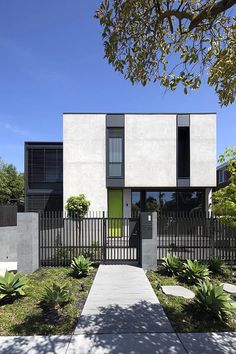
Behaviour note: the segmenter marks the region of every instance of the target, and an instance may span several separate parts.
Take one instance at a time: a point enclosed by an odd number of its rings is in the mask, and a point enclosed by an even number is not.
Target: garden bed
[[[29,287],[27,290],[27,295],[16,300],[12,303],[8,303],[0,302],[0,335],[54,335],[71,334],[76,326],[77,319],[82,310],[96,273],[96,269],[91,270],[90,274],[86,277],[78,278],[73,277],[72,273],[70,268],[56,267],[58,268],[42,268],[31,274],[27,275],[29,282]],[[41,301],[44,291],[44,287],[52,284],[54,281],[60,285],[66,283],[71,291],[71,299],[69,303],[65,305],[60,313],[47,309],[41,305]]]
[[[212,316],[205,311],[201,311],[194,301],[195,300],[188,300],[181,297],[171,296],[165,295],[162,291],[157,289],[157,285],[180,285],[185,287],[196,293],[196,286],[186,284],[184,281],[179,279],[178,277],[165,275],[162,268],[160,266],[157,271],[148,271],[146,274],[161,304],[173,327],[176,332],[206,332],[229,331],[236,331],[236,313],[225,321],[221,321],[221,320]],[[224,282],[236,284],[236,267],[234,267],[232,273],[228,267],[227,267],[223,275],[210,275],[210,281],[217,286]],[[236,301],[236,295],[230,297]]]

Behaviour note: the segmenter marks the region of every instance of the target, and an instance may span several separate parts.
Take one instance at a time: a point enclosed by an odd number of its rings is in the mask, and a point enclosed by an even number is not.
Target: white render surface
[[[216,114],[191,114],[190,117],[190,187],[212,187],[216,186]]]
[[[132,217],[131,216],[131,189],[123,189],[123,217],[128,218]]]
[[[176,114],[164,115],[159,114],[147,115],[139,115],[125,114],[125,187],[176,187]]]
[[[205,207],[207,217],[209,213],[210,214],[211,214],[211,210],[212,198],[212,188],[206,188],[205,191]]]
[[[106,170],[106,138],[106,114],[64,114],[63,119],[63,172],[64,190],[63,192],[64,206],[68,197],[78,195],[82,193],[85,194],[86,198],[91,201],[90,210],[98,211],[107,210]]]

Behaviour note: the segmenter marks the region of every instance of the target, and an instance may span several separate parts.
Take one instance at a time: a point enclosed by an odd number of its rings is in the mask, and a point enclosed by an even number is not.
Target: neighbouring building
[[[223,188],[229,184],[229,180],[230,174],[228,170],[227,171],[228,163],[229,162],[225,162],[217,167],[217,189]]]
[[[163,210],[169,211],[208,212],[212,190],[216,185],[216,113],[164,114],[122,114],[64,113],[63,118],[63,143],[26,143],[25,147],[26,197],[26,210],[35,210],[39,209],[56,210],[62,208],[69,196],[84,193],[91,202],[90,211],[108,211],[109,216],[130,217],[133,212]],[[63,167],[62,164],[62,149],[63,151]]]

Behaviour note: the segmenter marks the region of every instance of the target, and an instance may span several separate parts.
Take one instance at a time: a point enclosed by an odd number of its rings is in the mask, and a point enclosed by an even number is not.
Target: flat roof
[[[63,112],[63,116],[65,114],[85,114],[83,115],[90,114],[95,114],[120,115],[128,114],[137,115],[169,115],[173,114],[176,115],[197,114],[216,114],[216,112]]]
[[[25,141],[24,143],[26,144],[35,145],[39,144],[44,145],[63,145],[63,143],[61,140],[60,142],[54,141]]]

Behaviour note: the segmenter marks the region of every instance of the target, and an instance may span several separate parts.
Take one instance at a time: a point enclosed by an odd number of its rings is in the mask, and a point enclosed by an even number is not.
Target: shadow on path
[[[77,326],[75,330],[75,334],[121,333],[147,333],[170,332],[174,332],[165,314],[163,309],[159,303],[150,303],[146,301],[140,301],[132,305],[110,305],[106,307],[100,307],[94,310],[86,308],[85,312],[79,318]]]

